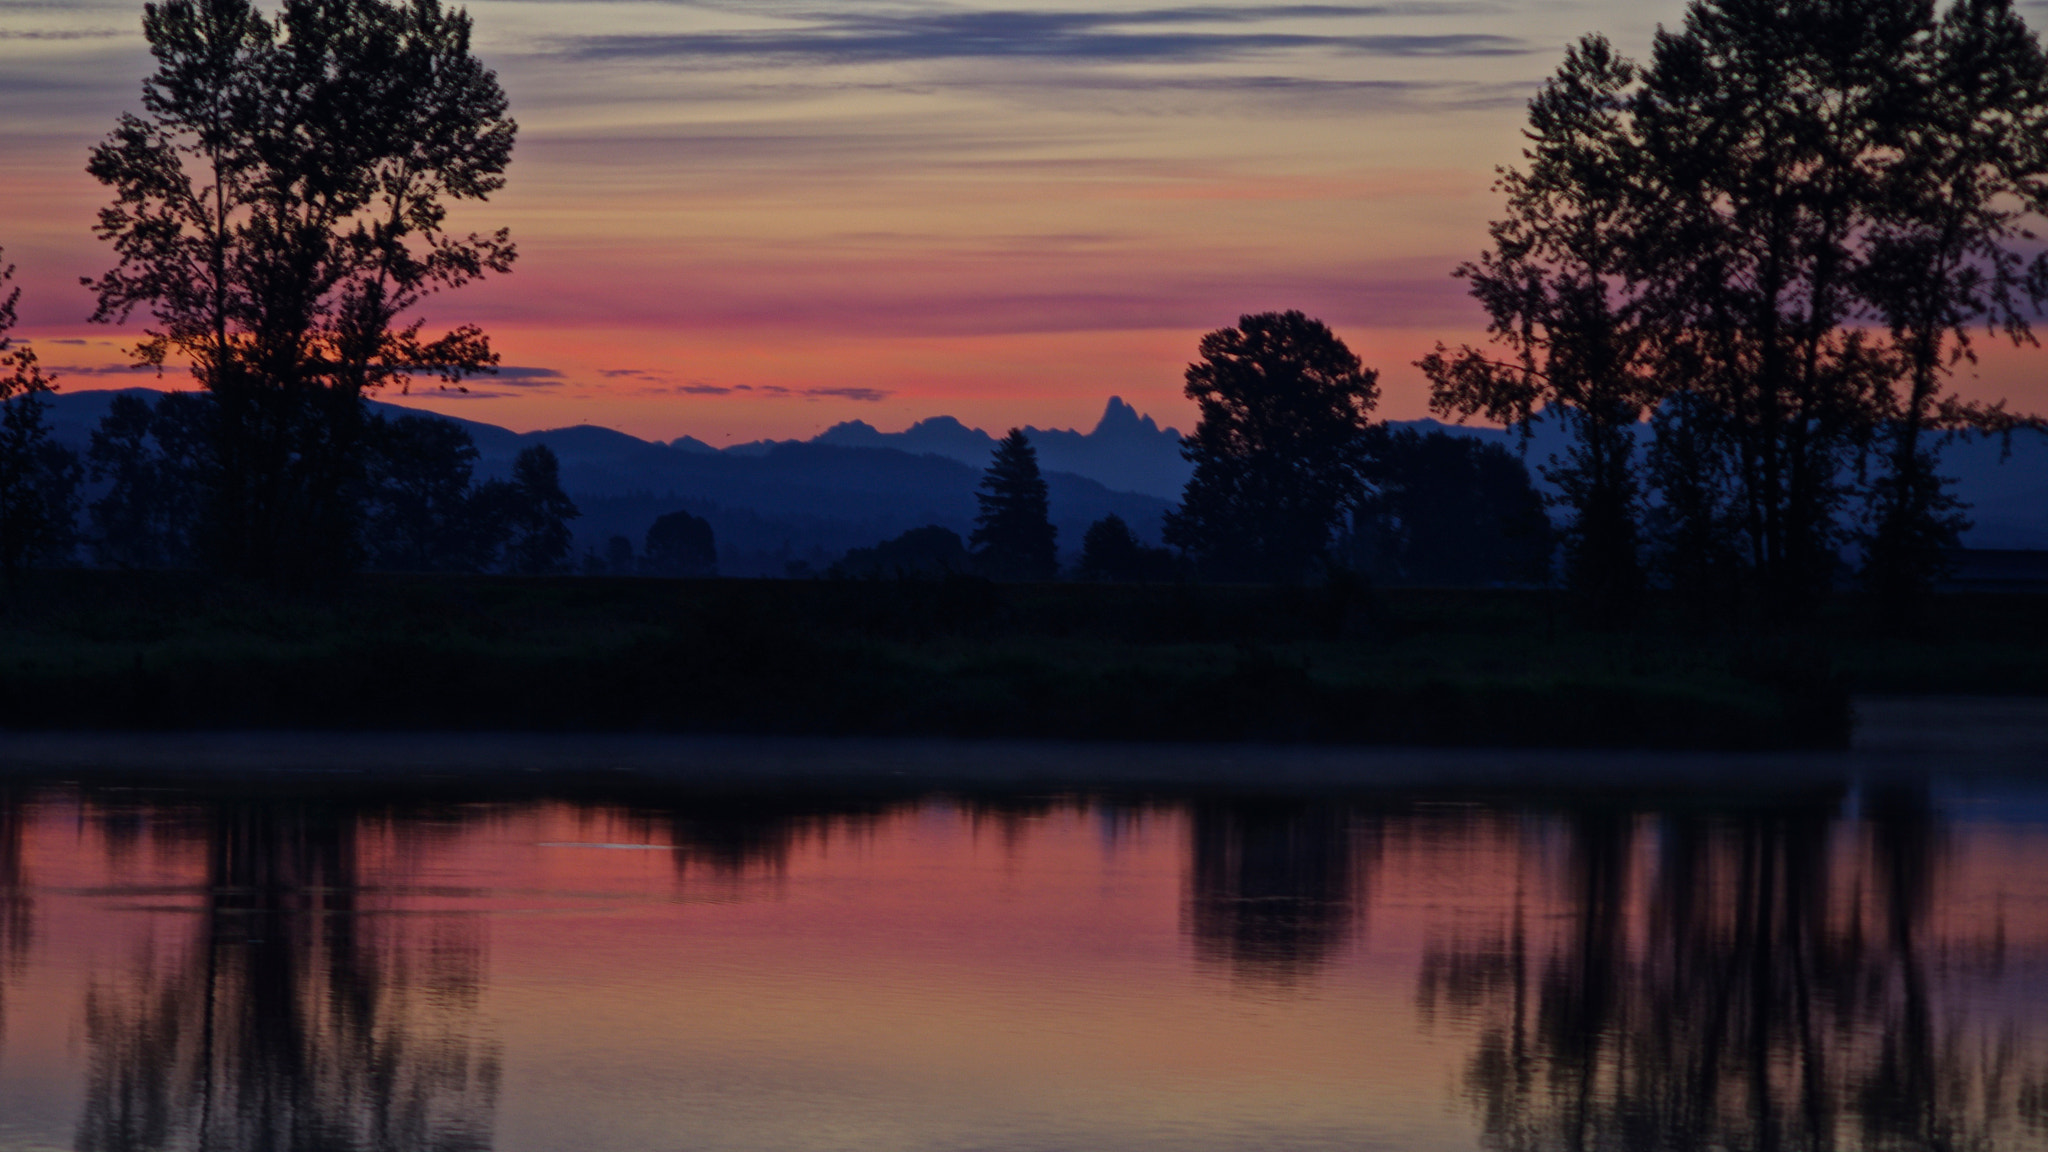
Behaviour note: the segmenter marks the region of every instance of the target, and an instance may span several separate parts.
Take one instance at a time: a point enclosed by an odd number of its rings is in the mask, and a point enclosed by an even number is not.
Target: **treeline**
[[[1650,579],[1681,589],[1702,614],[1788,624],[1806,618],[1842,574],[1845,552],[1888,619],[1910,619],[1968,521],[1939,468],[1939,437],[1960,430],[2003,432],[2040,421],[1960,397],[1950,386],[1956,367],[1974,362],[1977,338],[2032,343],[2031,318],[2048,298],[2048,267],[2033,236],[2048,201],[2048,58],[2009,0],[1873,0],[1851,4],[1780,0],[1694,0],[1681,27],[1658,32],[1647,64],[1626,60],[1598,35],[1581,40],[1530,105],[1525,166],[1502,176],[1508,211],[1491,226],[1492,247],[1459,270],[1490,319],[1494,348],[1441,349],[1423,361],[1438,412],[1524,424],[1540,413],[1563,422],[1574,446],[1549,472],[1564,495],[1567,580],[1603,618],[1627,619]],[[1646,453],[1637,440],[1643,420],[1655,429]]]
[[[85,458],[50,438],[45,413],[50,385],[37,372],[32,350],[0,346],[0,362],[12,369],[0,407],[0,460],[15,465],[0,468],[0,554],[10,572],[25,566],[78,563],[133,569],[216,567],[228,542],[222,538],[233,511],[217,402],[206,393],[165,393],[152,402],[134,394],[118,395],[93,433]],[[575,506],[560,488],[558,461],[545,444],[528,447],[515,458],[509,479],[480,479],[475,474],[478,452],[466,430],[431,416],[364,416],[359,466],[335,494],[350,507],[336,519],[350,529],[337,554],[354,567],[393,571],[550,573],[568,570]]]
[[[1438,350],[1421,361],[1438,414],[1521,426],[1555,420],[1571,447],[1543,467],[1562,513],[1562,575],[1591,619],[1609,625],[1633,620],[1650,585],[1672,588],[1702,622],[1796,626],[1852,574],[1889,623],[1912,623],[1969,521],[1938,461],[1943,438],[1962,431],[2004,433],[2045,423],[1958,395],[1952,379],[1985,338],[2032,344],[2031,319],[2048,300],[2048,262],[2033,231],[2048,212],[2048,55],[2008,1],[1695,0],[1679,29],[1659,31],[1647,65],[1623,59],[1601,36],[1583,38],[1530,104],[1524,167],[1502,174],[1507,206],[1480,258],[1457,269],[1487,314],[1494,346]],[[1321,323],[1294,312],[1254,315],[1205,337],[1185,384],[1202,417],[1183,450],[1196,469],[1166,535],[1199,573],[1216,578],[1296,581],[1358,565],[1358,541],[1411,532],[1401,452],[1440,451],[1415,442],[1396,452],[1371,420],[1378,380]]]
[[[565,569],[571,549],[570,521],[578,511],[560,487],[558,460],[544,444],[520,451],[507,479],[479,479],[475,474],[478,452],[466,430],[431,416],[376,416],[364,418],[360,469],[340,486],[339,498],[353,505],[341,521],[354,528],[345,557],[364,567],[394,571],[547,573]],[[124,568],[202,568],[219,555],[223,492],[218,405],[206,394],[168,393],[151,402],[134,395],[118,395],[91,438],[87,460],[90,478],[105,483],[106,492],[88,506],[86,544],[95,563]]]
[[[1022,431],[1013,429],[999,445],[980,488],[978,526],[968,540],[939,524],[918,528],[869,548],[854,549],[827,571],[832,576],[928,578],[949,575],[977,575],[1006,580],[1049,580],[1064,576],[1089,581],[1161,583],[1196,580],[1287,583],[1359,576],[1376,583],[1423,585],[1543,585],[1550,582],[1555,540],[1542,497],[1520,457],[1502,446],[1455,435],[1356,422],[1341,431],[1359,446],[1350,467],[1329,484],[1330,506],[1308,514],[1326,517],[1302,528],[1302,538],[1271,546],[1272,508],[1245,499],[1234,506],[1200,502],[1201,494],[1220,483],[1214,472],[1244,467],[1245,461],[1210,461],[1210,485],[1188,487],[1192,498],[1168,519],[1179,549],[1149,545],[1118,515],[1105,516],[1086,529],[1076,564],[1063,572],[1035,453]],[[1283,398],[1268,376],[1258,386],[1271,401]],[[1314,326],[1297,315],[1281,321]]]

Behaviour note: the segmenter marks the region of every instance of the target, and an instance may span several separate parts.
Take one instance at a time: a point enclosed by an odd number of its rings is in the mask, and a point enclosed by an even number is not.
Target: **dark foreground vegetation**
[[[1801,637],[1748,638],[1687,632],[1677,612],[1625,634],[1579,629],[1563,594],[1539,591],[991,583],[983,579],[777,581],[365,576],[314,597],[270,592],[194,574],[70,571],[27,574],[0,618],[0,722],[10,727],[160,730],[229,728],[610,730],[1359,742],[1394,744],[1742,748],[1840,745],[1847,737],[1849,692],[2048,692],[2048,597],[1944,595],[1936,603],[1939,640],[1874,639],[1849,602]]]

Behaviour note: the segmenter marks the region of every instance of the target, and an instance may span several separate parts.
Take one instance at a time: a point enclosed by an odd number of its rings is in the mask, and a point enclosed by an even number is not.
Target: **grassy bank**
[[[0,614],[0,725],[57,728],[583,729],[1167,739],[1266,739],[1387,743],[1736,748],[1836,745],[1846,737],[1848,691],[2048,691],[2048,598],[1949,598],[1921,641],[1878,641],[1850,609],[1794,642],[1703,636],[1654,621],[1633,635],[1577,630],[1554,594],[1510,591],[1390,591],[1369,595],[1302,589],[865,582],[692,581],[365,576],[318,596],[280,595],[187,574],[37,573],[12,589]]]
[[[1496,590],[1375,592],[1059,584],[1004,586],[987,582],[787,582],[363,576],[322,594],[278,594],[186,574],[45,571],[13,587],[0,614],[0,723],[13,728],[506,728],[998,736],[1720,748],[1838,745],[1847,733],[1847,691],[2048,691],[2041,646],[2048,606],[2033,599],[1944,600],[1939,642],[1876,643],[1848,612],[1824,633],[1792,643],[1703,636],[1656,623],[1625,636],[1577,630],[1554,593]]]

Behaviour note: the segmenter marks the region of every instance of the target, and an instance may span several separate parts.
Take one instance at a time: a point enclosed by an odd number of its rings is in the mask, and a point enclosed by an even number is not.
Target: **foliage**
[[[48,396],[56,387],[43,375],[32,347],[16,344],[10,334],[16,322],[20,288],[6,289],[15,269],[10,265],[0,265],[0,340],[0,568],[10,578],[28,564],[66,559],[74,554],[77,489],[83,471],[74,453],[51,439],[44,418]]]
[[[510,535],[505,547],[504,564],[509,571],[530,576],[564,571],[573,539],[566,522],[580,513],[560,487],[559,461],[545,444],[536,444],[521,450],[515,458],[510,481],[492,481],[480,487],[475,499],[487,513],[509,527]]]
[[[1035,452],[1022,430],[1013,427],[996,447],[977,494],[979,505],[976,527],[969,541],[982,572],[990,577],[1005,580],[1049,580],[1057,575],[1056,529],[1049,521],[1047,485],[1041,476]]]
[[[468,432],[452,422],[429,416],[407,415],[391,419],[375,417],[369,425],[364,543],[371,567],[392,571],[481,571],[489,567],[504,544],[510,526],[493,500],[481,495],[472,478],[478,453]]]
[[[1159,583],[1173,580],[1177,574],[1175,558],[1169,550],[1144,544],[1121,517],[1111,514],[1093,523],[1085,534],[1078,574],[1082,580],[1099,581]]]
[[[350,559],[365,429],[364,392],[427,371],[452,380],[497,362],[481,332],[468,326],[431,339],[408,314],[433,293],[508,269],[515,254],[506,233],[455,235],[446,229],[449,202],[484,198],[501,187],[515,132],[495,77],[469,54],[470,20],[429,0],[288,0],[272,19],[245,0],[168,0],[148,7],[143,26],[158,68],[143,84],[142,114],[126,113],[92,154],[88,171],[115,191],[95,229],[119,257],[115,268],[88,283],[98,295],[94,320],[120,323],[140,307],[156,322],[134,351],[144,365],[186,362],[217,405],[213,522],[205,536],[214,564],[253,576],[291,579],[334,570]]]
[[[1186,395],[1200,404],[1200,422],[1183,443],[1183,456],[1195,466],[1180,507],[1166,516],[1166,540],[1189,555],[1204,575],[1222,580],[1293,582],[1306,579],[1323,560],[1332,535],[1345,511],[1361,494],[1366,466],[1368,415],[1378,399],[1377,373],[1362,369],[1358,358],[1321,322],[1291,311],[1242,316],[1238,326],[1210,332],[1200,342],[1200,360],[1186,369]]]
[[[1344,558],[1381,583],[1433,585],[1514,584],[1542,585],[1549,583],[1553,547],[1551,526],[1524,464],[1508,449],[1462,436],[1402,429],[1379,437],[1373,455],[1374,490],[1355,516]]]
[[[646,533],[641,569],[652,575],[702,578],[717,575],[717,556],[713,531],[709,521],[679,509],[657,518]],[[624,559],[630,561],[630,542]],[[613,551],[618,552],[615,541]]]
[[[1965,402],[1945,387],[1956,364],[1975,360],[1973,327],[2031,343],[2031,317],[2048,291],[2048,260],[2033,249],[2032,228],[2048,205],[2048,56],[2008,2],[1956,2],[1903,47],[1903,65],[1876,135],[1892,161],[1879,170],[1868,255],[1860,268],[1859,290],[1888,327],[1898,348],[1899,369],[1882,380],[1883,472],[1871,489],[1864,578],[1887,616],[1904,624],[1917,616],[1966,522],[1927,441],[1928,433],[1964,428],[2010,432],[2020,421],[1997,407]]]
[[[972,558],[957,533],[938,525],[926,525],[868,548],[854,548],[830,567],[829,574],[839,578],[933,579],[966,574],[973,569]]]
[[[131,393],[114,396],[107,414],[92,434],[87,458],[92,479],[109,483],[105,491],[89,508],[90,548],[97,563],[124,568],[182,568],[196,565],[201,551],[198,536],[213,485],[213,403],[206,394],[174,393],[159,395],[153,403]]]
[[[1526,171],[1506,171],[1498,187],[1507,197],[1507,214],[1490,226],[1493,247],[1457,271],[1488,313],[1490,333],[1514,358],[1502,363],[1469,346],[1454,354],[1441,347],[1418,364],[1431,380],[1434,411],[1525,426],[1542,414],[1563,422],[1573,438],[1570,450],[1545,471],[1561,489],[1568,508],[1566,578],[1596,619],[1614,623],[1632,616],[1642,586],[1637,515],[1639,488],[1633,461],[1635,424],[1665,386],[1654,357],[1654,325],[1637,265],[1641,213],[1639,144],[1632,138],[1627,94],[1638,70],[1596,35],[1580,41],[1530,104]]]
[[[1425,359],[1440,410],[1518,422],[1553,412],[1576,432],[1574,452],[1551,473],[1575,514],[1568,533],[1571,581],[1599,600],[1620,601],[1636,557],[1637,483],[1629,446],[1637,419],[1652,412],[1659,442],[1649,460],[1657,560],[1674,579],[1727,611],[1748,600],[1776,626],[1809,620],[1854,536],[1851,510],[1865,503],[1867,579],[1895,620],[1923,600],[1964,523],[1928,435],[1967,428],[2003,432],[2035,420],[1957,398],[1947,383],[1955,365],[1973,358],[1973,326],[2026,343],[2032,310],[2048,300],[2048,261],[2028,253],[2029,230],[2048,202],[2048,57],[2006,0],[1956,0],[1941,11],[1923,0],[1847,5],[1818,0],[1694,0],[1680,28],[1659,32],[1649,66],[1638,69],[1596,36],[1581,42],[1531,106],[1529,171],[1505,176],[1508,216],[1494,226],[1495,248],[1463,270],[1517,364],[1497,364],[1472,348]]]
[[[1774,747],[1845,739],[1847,705],[1829,664],[1720,634],[1690,639],[1656,630],[1633,636],[1579,630],[1560,621],[1557,597],[1535,590],[1394,590],[1381,594],[1369,638],[1339,630],[1325,588],[1049,582],[1004,585],[982,579],[668,582],[367,574],[313,598],[181,573],[25,573],[20,595],[35,610],[0,617],[0,723],[84,727],[665,730],[1583,746]],[[2026,605],[1969,634],[1993,640],[1942,671],[1978,677],[1994,666],[2008,683],[2048,684],[2039,612]]]

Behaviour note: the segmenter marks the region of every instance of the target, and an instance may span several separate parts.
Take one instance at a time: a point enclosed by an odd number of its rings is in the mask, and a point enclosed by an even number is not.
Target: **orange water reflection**
[[[362,795],[148,793],[13,786],[0,803],[0,1148],[160,1149],[949,1148],[2037,1148],[2048,1136],[2048,792],[1826,787],[1736,797],[1579,795],[1203,798],[680,796],[399,800]]]

